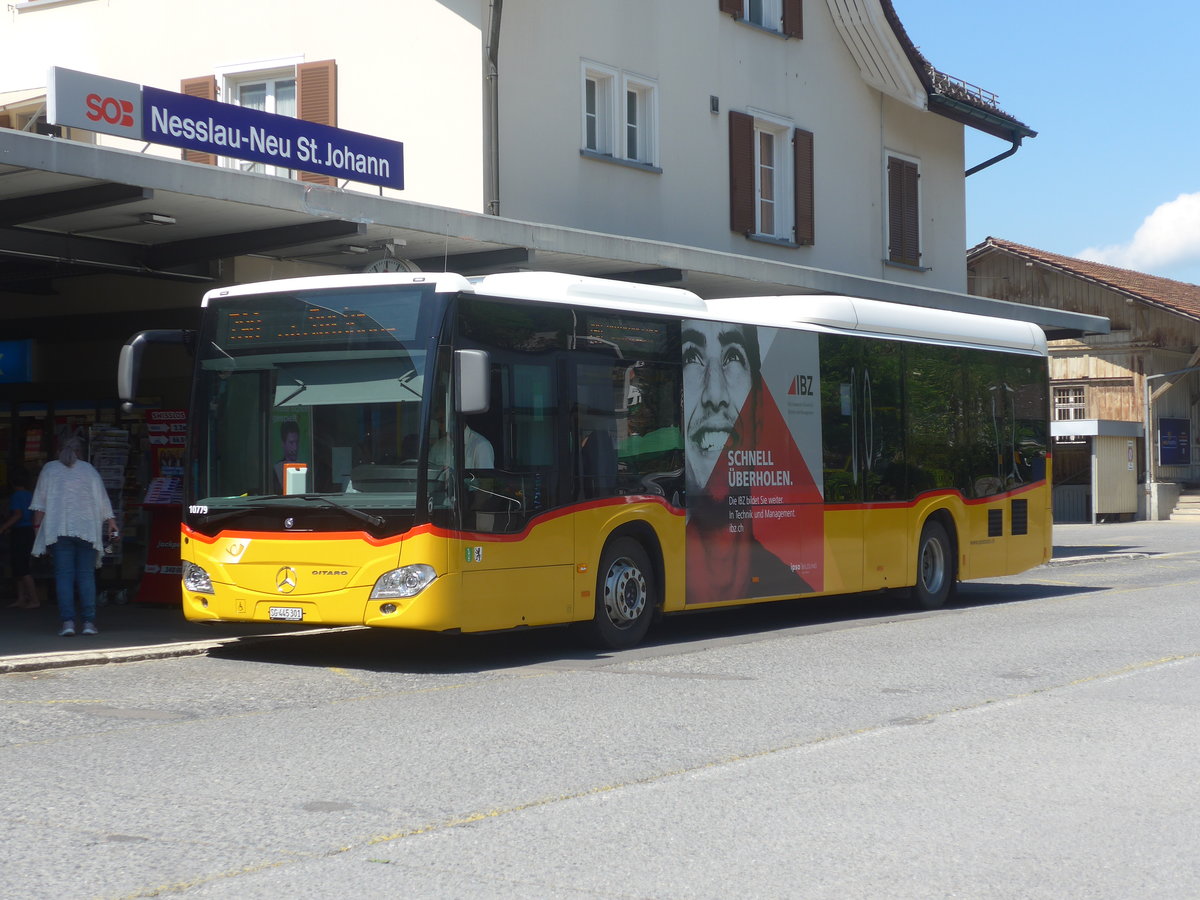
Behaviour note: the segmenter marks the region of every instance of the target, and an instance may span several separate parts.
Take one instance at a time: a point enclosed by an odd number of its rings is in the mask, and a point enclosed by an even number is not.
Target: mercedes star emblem
[[[285,566],[278,570],[276,577],[276,584],[277,590],[281,593],[290,593],[295,590],[297,583],[297,573],[291,566]]]

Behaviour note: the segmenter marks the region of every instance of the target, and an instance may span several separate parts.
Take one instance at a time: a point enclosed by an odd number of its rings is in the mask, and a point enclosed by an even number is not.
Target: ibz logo
[[[86,115],[89,120],[94,121],[102,120],[110,124],[128,128],[134,124],[133,118],[134,104],[129,100],[101,96],[95,93],[91,93],[85,98],[88,111]]]
[[[813,396],[813,384],[814,378],[810,375],[796,375],[790,383],[787,393],[790,395],[807,396]]]

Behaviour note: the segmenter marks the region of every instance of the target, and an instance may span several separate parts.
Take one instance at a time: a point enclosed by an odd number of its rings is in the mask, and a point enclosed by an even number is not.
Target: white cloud
[[[1076,254],[1079,258],[1142,272],[1155,273],[1181,265],[1200,263],[1200,193],[1182,194],[1175,199],[1159,206],[1146,218],[1128,243],[1099,247],[1090,247]]]

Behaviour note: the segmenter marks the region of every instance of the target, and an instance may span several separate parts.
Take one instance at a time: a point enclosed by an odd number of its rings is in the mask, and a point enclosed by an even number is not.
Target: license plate
[[[303,608],[297,607],[270,607],[268,612],[270,620],[285,621],[302,621],[303,617]]]

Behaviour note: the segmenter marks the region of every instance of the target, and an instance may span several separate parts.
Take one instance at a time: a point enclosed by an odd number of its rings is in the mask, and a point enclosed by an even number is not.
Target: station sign
[[[331,176],[340,179],[403,190],[403,143],[308,121],[57,67],[51,68],[46,117],[50,123],[216,155]]]

